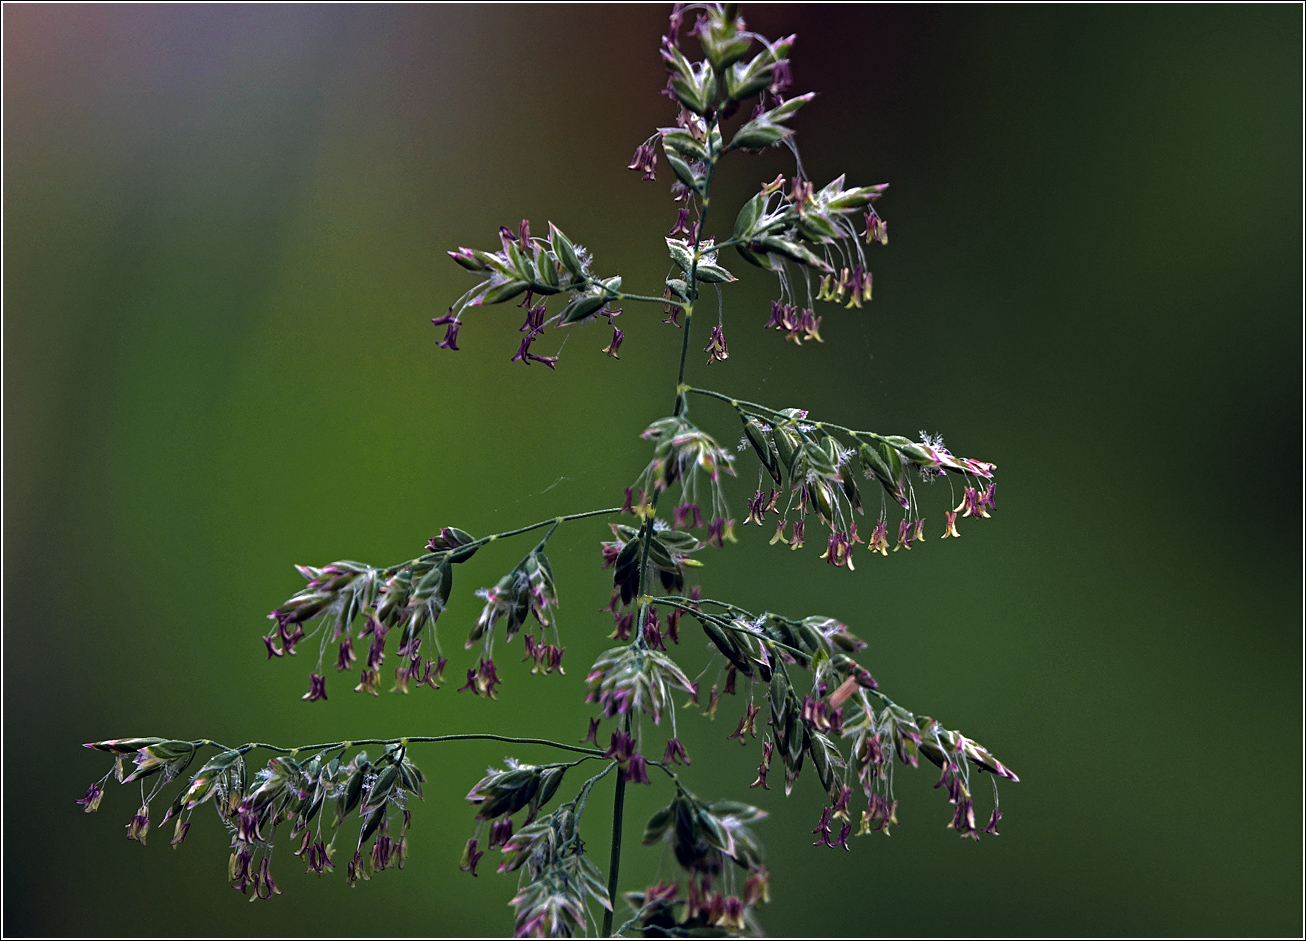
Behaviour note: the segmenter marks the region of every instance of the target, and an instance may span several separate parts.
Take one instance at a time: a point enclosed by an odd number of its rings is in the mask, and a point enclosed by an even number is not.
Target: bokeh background
[[[4,6],[4,929],[7,934],[487,935],[510,930],[511,879],[456,870],[474,816],[462,797],[487,764],[529,748],[429,745],[416,756],[432,780],[415,816],[410,864],[346,891],[342,873],[314,879],[283,849],[273,867],[285,896],[254,906],[225,886],[226,838],[206,812],[177,852],[159,829],[145,848],[123,838],[138,798],[116,784],[93,817],[73,803],[107,763],[78,743],[133,734],[283,742],[483,730],[580,738],[585,667],[607,644],[601,520],[569,525],[550,544],[562,596],[568,675],[536,678],[505,656],[499,703],[444,689],[370,699],[331,672],[327,703],[301,703],[311,660],[264,662],[264,614],[302,584],[291,565],[352,557],[384,564],[414,556],[441,524],[483,533],[615,502],[649,456],[637,432],[669,409],[679,336],[655,311],[628,307],[620,362],[602,356],[606,326],[574,329],[557,372],[511,364],[520,311],[498,308],[467,318],[458,354],[442,351],[430,323],[471,281],[443,253],[460,245],[494,247],[498,225],[551,220],[594,250],[599,270],[656,293],[667,263],[660,239],[675,217],[666,187],[624,169],[636,145],[672,118],[656,50],[667,12],[662,6]],[[953,451],[998,463],[1003,494],[994,520],[962,526],[963,538],[833,572],[815,546],[789,554],[750,528],[701,572],[710,594],[793,614],[835,614],[869,640],[868,663],[891,696],[983,741],[1023,777],[1004,789],[1002,837],[960,843],[930,769],[898,776],[901,827],[841,853],[810,846],[822,796],[806,776],[791,798],[747,790],[758,755],[727,742],[738,700],[713,725],[682,712],[693,790],[760,801],[775,897],[764,922],[777,935],[1298,935],[1301,930],[1301,8],[1294,6],[968,8],[792,6],[746,8],[751,26],[773,36],[797,31],[793,90],[821,93],[794,123],[811,178],[892,183],[880,206],[893,240],[873,253],[877,297],[866,311],[826,310],[823,344],[794,348],[763,328],[775,282],[736,259],[723,315],[732,357],[706,369],[696,339],[691,381],[886,433],[942,432]],[[441,631],[455,678],[471,660],[460,644],[479,607],[471,592],[511,567],[526,544],[493,546],[463,568]],[[715,206],[732,207],[793,161],[781,150],[724,164]],[[623,887],[647,885],[661,854],[638,848],[639,827],[668,792],[661,786],[632,795]],[[608,789],[593,804],[588,848],[606,865]],[[739,431],[732,413],[699,402],[694,417],[728,441]],[[729,492],[740,515],[757,469],[748,455]],[[934,535],[949,495],[935,486],[923,496]]]

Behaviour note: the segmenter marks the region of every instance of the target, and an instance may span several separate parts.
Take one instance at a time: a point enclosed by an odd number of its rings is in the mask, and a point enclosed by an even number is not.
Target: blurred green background
[[[511,363],[520,311],[500,307],[467,317],[458,354],[440,350],[430,322],[471,282],[443,253],[460,245],[494,247],[499,224],[556,222],[631,288],[658,292],[674,210],[666,189],[624,169],[638,143],[673,118],[656,52],[665,7],[4,6],[4,929],[7,934],[499,935],[510,930],[511,879],[456,871],[474,814],[461,797],[505,747],[427,746],[416,756],[432,781],[415,817],[410,864],[347,892],[342,873],[312,879],[283,846],[272,867],[285,896],[254,906],[225,886],[226,835],[207,812],[175,853],[160,829],[144,848],[123,838],[137,798],[115,784],[94,817],[72,803],[107,765],[79,742],[136,734],[282,742],[482,730],[580,739],[585,668],[607,644],[601,521],[570,524],[550,544],[561,592],[568,675],[536,678],[504,655],[499,703],[444,689],[370,699],[330,672],[328,703],[301,703],[312,660],[264,662],[264,614],[303,583],[290,565],[353,558],[386,564],[415,555],[441,524],[484,533],[615,502],[649,456],[637,432],[669,409],[680,336],[655,311],[627,306],[621,362],[602,357],[606,326],[576,328],[556,373]],[[775,899],[763,921],[777,935],[1295,935],[1301,932],[1301,8],[1284,6],[966,8],[746,7],[749,24],[772,37],[796,31],[793,92],[821,92],[795,122],[810,177],[892,184],[881,205],[893,242],[873,252],[877,299],[866,311],[824,310],[823,344],[794,348],[763,328],[776,287],[767,275],[724,257],[743,280],[724,294],[730,361],[705,369],[696,338],[690,381],[885,433],[943,432],[952,451],[997,463],[1004,493],[994,520],[962,526],[963,539],[831,571],[815,543],[791,555],[751,528],[701,572],[709,594],[787,613],[837,615],[870,642],[866,660],[889,695],[981,740],[1023,777],[1004,789],[1002,838],[959,843],[930,769],[898,776],[901,826],[844,854],[810,846],[822,798],[809,774],[790,797],[747,790],[758,756],[727,742],[738,700],[713,725],[682,712],[696,792],[760,801]],[[471,662],[460,642],[479,608],[471,590],[492,583],[528,546],[489,548],[464,568],[441,627],[453,679]],[[779,151],[723,164],[711,231],[728,229],[735,205],[793,161]],[[661,853],[638,848],[639,827],[668,791],[660,786],[632,794],[623,889],[653,880]],[[608,789],[592,804],[589,849],[606,864]],[[728,442],[739,432],[733,414],[702,401],[694,417]],[[739,516],[757,471],[748,455],[729,492]],[[937,486],[922,495],[934,534],[949,495]]]

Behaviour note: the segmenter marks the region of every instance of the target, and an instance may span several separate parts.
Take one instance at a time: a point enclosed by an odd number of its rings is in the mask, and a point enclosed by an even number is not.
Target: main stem
[[[680,416],[687,411],[684,380],[694,304],[697,299],[697,279],[698,249],[701,242],[709,206],[711,183],[718,155],[714,154],[708,159],[702,198],[702,208],[695,231],[691,268],[687,274],[687,305],[683,307],[685,318],[676,387],[676,397],[673,415]],[[611,936],[618,886],[626,778],[624,770],[619,767],[614,798],[612,844],[609,870],[608,893],[611,907],[603,913],[602,936]],[[645,524],[638,585],[637,598],[644,598],[650,538],[653,532],[654,515],[650,515]],[[632,643],[644,646],[644,630],[649,604],[642,602]],[[650,504],[656,509],[659,494],[659,489],[655,487]],[[707,137],[711,140],[712,128],[708,128]]]
[[[624,802],[626,783],[626,772],[618,766],[615,791],[610,862],[608,882],[608,894],[610,907],[604,910],[602,936],[607,937],[611,935],[614,914],[617,903],[617,894],[619,875],[624,813]]]
[[[677,378],[676,399],[673,414],[679,416],[688,411],[688,404],[685,395],[684,378],[690,334],[692,325],[693,306],[697,299],[696,279],[698,260],[698,249],[701,242],[710,203],[710,192],[716,161],[715,155],[709,160],[705,176],[701,211],[695,230],[695,237],[692,255],[691,269],[688,273],[687,289],[689,304],[684,310],[686,319],[683,331],[682,346]],[[708,132],[709,140],[711,136],[711,128]]]

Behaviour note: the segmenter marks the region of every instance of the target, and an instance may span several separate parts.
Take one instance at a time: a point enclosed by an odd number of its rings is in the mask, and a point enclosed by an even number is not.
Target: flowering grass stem
[[[709,206],[711,185],[716,162],[715,158],[708,158],[702,198],[702,206],[695,232],[692,254],[693,260],[687,275],[688,303],[683,307],[685,318],[676,385],[676,397],[673,414],[681,416],[687,413],[688,407],[682,391],[693,317],[693,303],[697,296],[698,251]],[[614,800],[612,850],[609,871],[609,898],[615,900],[619,877],[626,778],[626,772],[619,768]],[[644,600],[650,547],[652,540],[654,516],[650,515],[645,524],[638,585],[636,595]],[[645,628],[650,607],[646,599],[640,606],[637,626],[631,643],[641,648],[646,645]],[[611,936],[613,913],[612,908],[605,910],[602,932],[604,936]],[[655,488],[652,498],[652,506],[656,509],[659,493]]]
[[[439,347],[454,351],[462,316],[524,296],[524,336],[512,361],[555,368],[559,358],[530,352],[530,345],[551,325],[565,328],[606,318],[613,338],[602,352],[615,358],[626,333],[614,325],[613,300],[663,305],[664,323],[683,329],[672,417],[655,420],[642,435],[654,444],[653,460],[627,492],[625,505],[559,516],[481,538],[444,526],[419,557],[384,568],[348,561],[296,568],[309,583],[270,615],[277,628],[262,639],[269,660],[292,654],[300,639],[320,637],[321,647],[305,701],[326,700],[325,648],[338,641],[337,672],[367,656],[356,691],[376,695],[389,632],[399,637],[394,692],[408,693],[411,684],[439,689],[445,665],[435,628],[450,599],[455,569],[488,543],[544,529],[541,539],[508,573],[475,594],[487,601],[464,646],[482,648],[460,691],[496,699],[495,637],[505,645],[535,620],[523,643],[532,673],[563,673],[557,590],[545,547],[562,522],[633,513],[601,547],[604,567],[614,569],[610,611],[620,645],[601,654],[588,673],[586,702],[599,704],[582,744],[485,732],[348,740],[289,748],[255,741],[232,748],[211,740],[115,739],[87,744],[113,756],[114,766],[76,802],[88,813],[98,809],[110,775],[126,785],[161,771],[128,828],[128,838],[145,843],[151,800],[186,770],[202,746],[219,749],[189,778],[162,820],[177,819],[173,846],[183,841],[194,810],[211,800],[232,837],[229,879],[240,892],[263,900],[280,893],[268,870],[278,824],[287,826],[311,872],[334,868],[318,814],[332,801],[337,827],[356,811],[360,826],[352,858],[342,864],[349,885],[404,862],[413,798],[427,779],[409,754],[411,745],[468,740],[543,747],[579,756],[536,766],[508,758],[471,788],[477,819],[459,868],[475,877],[478,860],[494,849],[503,855],[498,872],[519,872],[515,936],[612,935],[619,892],[627,784],[650,784],[647,765],[668,774],[676,794],[643,831],[645,845],[670,841],[688,893],[676,878],[624,896],[635,912],[616,930],[655,935],[737,934],[757,930],[756,908],[769,899],[761,846],[747,826],[767,813],[735,800],[703,801],[686,789],[671,766],[692,764],[677,731],[672,691],[700,692],[673,655],[685,613],[698,622],[720,667],[704,712],[710,719],[741,677],[748,684],[746,710],[729,740],[762,748],[754,787],[770,790],[766,773],[782,773],[788,795],[807,759],[830,803],[822,815],[817,845],[848,850],[850,799],[859,783],[869,800],[859,835],[897,825],[890,760],[916,766],[922,757],[943,769],[955,832],[979,839],[969,769],[1019,780],[979,743],[893,703],[854,657],[866,644],[833,617],[792,618],[699,596],[700,585],[685,586],[697,550],[737,541],[719,477],[735,474],[733,453],[687,419],[690,393],[730,403],[762,467],[745,525],[778,513],[776,541],[801,549],[809,514],[830,526],[826,561],[852,570],[855,543],[885,556],[889,544],[885,509],[865,540],[852,520],[863,510],[852,459],[904,509],[898,548],[909,548],[925,531],[909,472],[931,479],[950,471],[990,479],[995,465],[951,455],[939,437],[921,432],[921,442],[810,420],[800,408],[776,409],[685,383],[698,285],[738,281],[718,257],[725,247],[779,278],[781,293],[766,327],[788,332],[787,340],[821,342],[815,301],[859,307],[871,300],[871,277],[859,239],[887,244],[885,223],[871,207],[888,184],[846,188],[843,175],[818,190],[797,160],[796,175],[766,183],[738,212],[729,237],[717,243],[706,232],[716,166],[727,152],[759,152],[784,143],[798,157],[787,122],[815,93],[787,96],[792,36],[770,41],[748,31],[735,4],[676,4],[661,50],[677,120],[640,145],[629,168],[656,180],[657,142],[676,176],[677,221],[665,240],[673,266],[661,296],[622,292],[620,276],[594,277],[592,254],[549,223],[548,237],[531,236],[529,219],[498,229],[502,252],[460,248],[449,257],[479,279],[434,325],[448,330]],[[581,819],[595,787],[615,769],[609,870],[605,876],[581,840]],[[990,518],[994,489],[967,486],[961,506],[947,512],[946,536],[956,536],[956,516]],[[670,718],[671,736],[660,762],[644,755],[643,717]],[[567,770],[598,758],[604,767],[581,783],[571,800],[541,814],[563,784]],[[723,310],[705,348],[709,364],[728,358]],[[706,57],[695,64],[680,47],[683,18],[694,10],[693,36]],[[752,115],[725,140],[721,124],[744,106]],[[680,483],[674,512],[658,517],[659,498]],[[808,288],[808,306],[800,310],[792,267],[796,263]],[[251,777],[246,755],[258,749],[274,753]],[[601,722],[616,719],[607,749],[598,744]],[[762,495],[762,468],[779,488]],[[562,312],[548,313],[554,295],[566,299]],[[996,791],[993,816],[982,832],[997,834]],[[358,746],[386,746],[379,756]],[[811,273],[821,280],[813,302]]]

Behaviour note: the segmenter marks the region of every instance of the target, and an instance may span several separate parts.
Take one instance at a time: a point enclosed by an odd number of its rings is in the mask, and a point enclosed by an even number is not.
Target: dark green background
[[[443,253],[459,245],[494,247],[498,225],[552,220],[595,251],[598,270],[655,293],[667,263],[660,239],[675,217],[665,178],[648,185],[624,168],[637,144],[672,117],[656,52],[664,7],[5,7],[4,11],[4,759],[5,932],[11,934],[488,934],[510,929],[510,879],[456,871],[474,814],[461,797],[503,747],[427,746],[417,756],[432,782],[415,818],[410,865],[348,892],[342,875],[308,878],[283,846],[272,868],[286,895],[255,907],[225,886],[226,836],[207,812],[176,853],[159,830],[145,849],[122,838],[137,800],[116,784],[94,817],[72,803],[106,767],[81,741],[145,734],[293,744],[332,738],[490,730],[579,739],[585,667],[607,642],[599,522],[568,525],[553,541],[569,673],[541,679],[505,657],[498,704],[444,690],[361,698],[332,672],[328,703],[300,703],[312,661],[263,662],[264,614],[302,583],[290,565],[353,557],[385,564],[414,555],[441,524],[483,533],[615,502],[649,456],[637,432],[669,409],[679,337],[654,311],[628,305],[621,362],[602,357],[606,326],[574,329],[557,373],[510,364],[520,311],[498,308],[467,317],[460,354],[438,350],[430,322],[471,282]],[[846,854],[809,846],[822,798],[806,777],[792,797],[747,791],[757,755],[726,742],[738,701],[713,725],[682,713],[695,790],[762,801],[775,899],[764,921],[777,934],[1299,934],[1301,927],[1301,9],[1285,6],[981,8],[758,7],[745,13],[767,35],[797,32],[794,90],[822,93],[794,122],[811,177],[892,184],[881,205],[893,242],[873,252],[877,299],[866,311],[825,310],[824,345],[795,348],[762,327],[775,283],[735,259],[743,283],[725,291],[730,361],[706,369],[695,338],[691,381],[886,433],[942,432],[953,451],[997,463],[1003,491],[994,520],[962,526],[963,539],[881,559],[862,550],[854,574],[768,545],[752,527],[702,571],[711,594],[785,612],[835,614],[869,641],[867,661],[890,695],[982,740],[1023,777],[1003,790],[1002,838],[959,844],[930,770],[898,776],[901,827]],[[488,549],[464,568],[441,629],[455,678],[471,659],[459,643],[479,608],[471,592],[513,565],[525,544]],[[726,230],[738,201],[793,162],[780,151],[723,164],[712,231]],[[666,788],[634,794],[623,886],[648,884],[661,854],[636,848],[638,829]],[[704,401],[694,416],[728,442],[739,432],[733,415]],[[594,804],[590,850],[605,863],[607,789]],[[739,515],[756,470],[748,456],[729,492]],[[949,495],[937,486],[923,495],[934,535]]]

